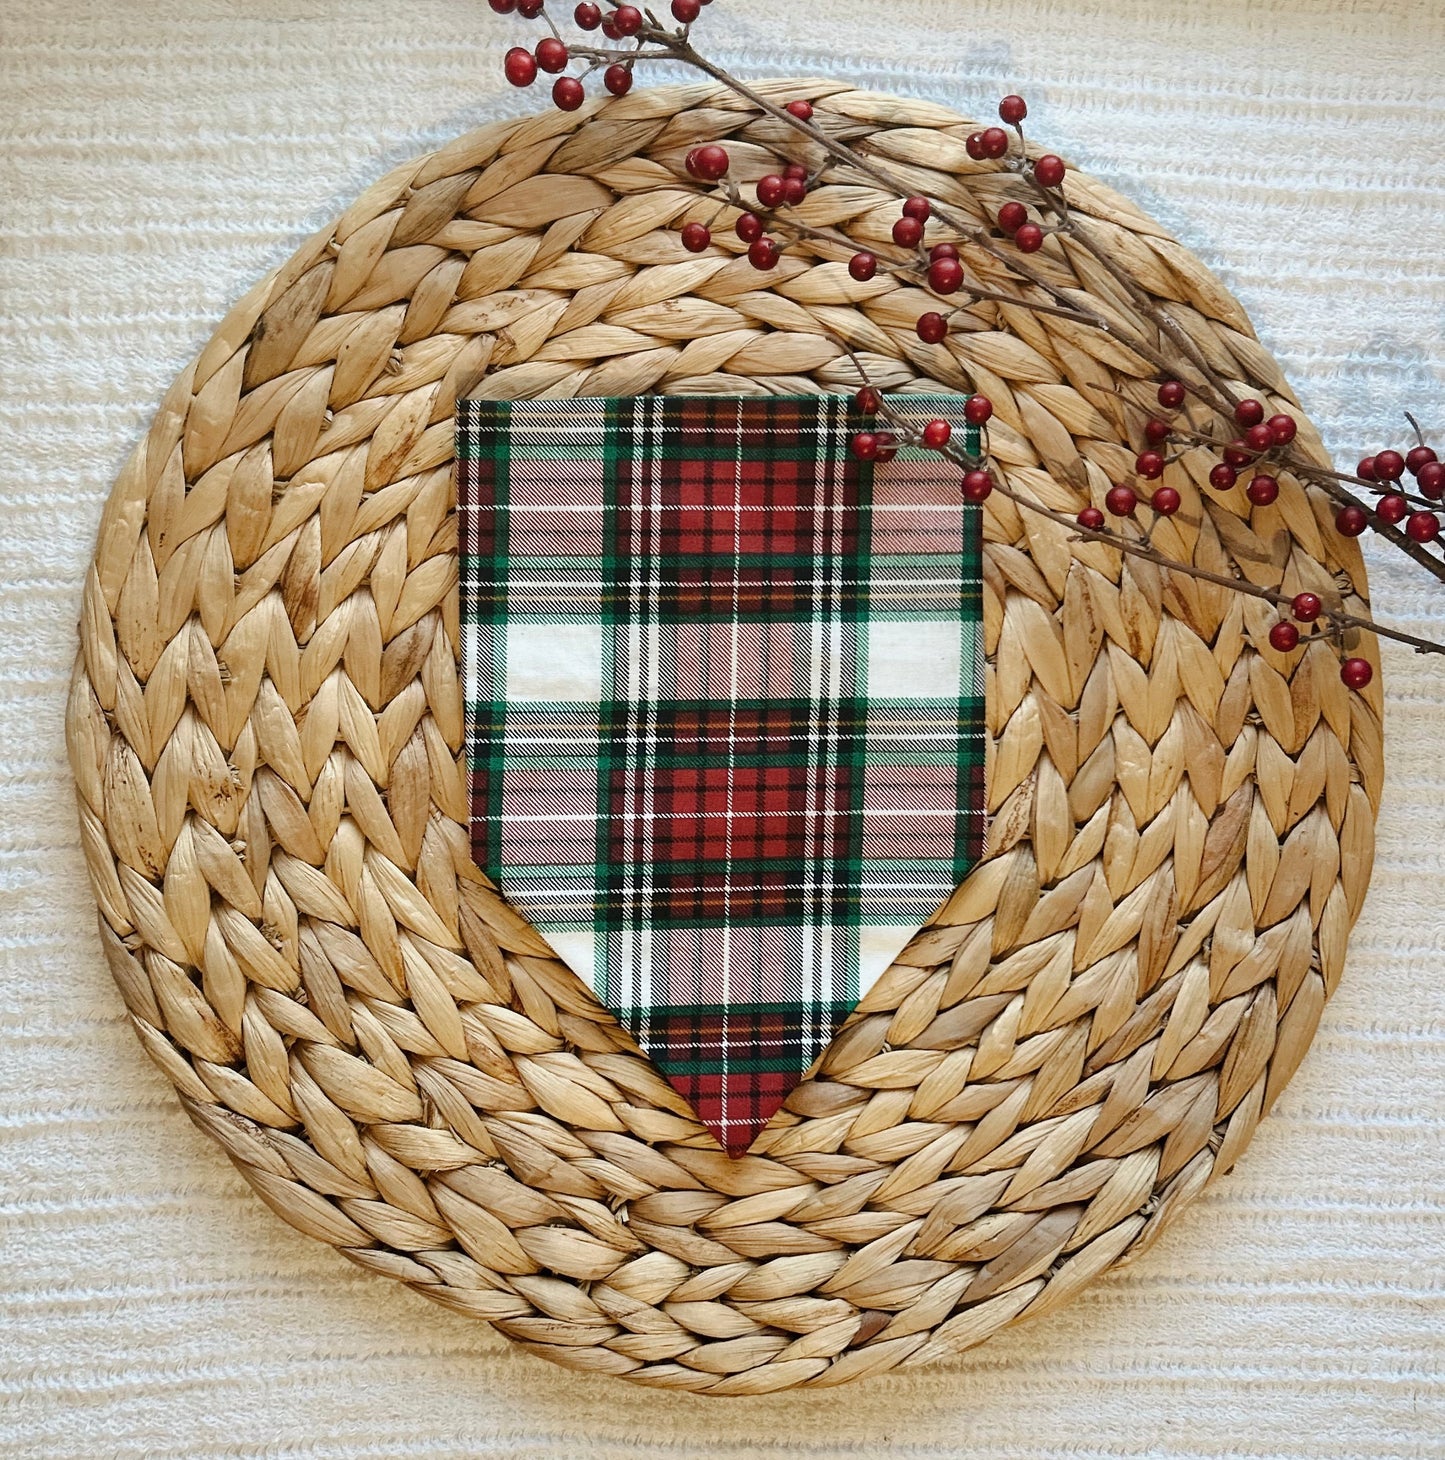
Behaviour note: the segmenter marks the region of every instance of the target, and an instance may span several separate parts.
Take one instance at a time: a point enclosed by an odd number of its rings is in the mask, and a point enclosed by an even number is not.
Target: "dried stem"
[[[1031,183],[1039,206],[1055,220],[1052,230],[1084,251],[1117,285],[1141,317],[1178,352],[1172,357],[1143,332],[1120,324],[1058,286],[1012,251],[1003,249],[988,229],[933,202],[931,215],[957,236],[1001,264],[1029,290],[1016,295],[966,282],[961,290],[971,299],[1018,307],[1099,330],[1174,380],[1216,414],[1230,420],[1240,400],[1166,306],[1116,262],[1066,200],[1062,187],[1044,186],[1027,164],[1022,128],[1017,126],[1019,154],[1008,166]],[[894,172],[830,135],[812,120],[781,107],[701,54],[692,44],[689,28],[669,31],[649,12],[632,51],[573,45],[572,54],[593,69],[617,61],[669,60],[682,63],[716,80],[761,112],[807,137],[832,162],[846,164],[900,199],[911,191]],[[1146,540],[1104,528],[1094,529],[1009,487],[996,470],[992,488],[1019,506],[1070,528],[1076,539],[1098,542],[1166,569],[1282,606],[1290,604],[1289,595],[1167,557]],[[1373,511],[1351,488],[1375,488],[1362,478],[1322,467],[1287,445],[1259,455],[1254,465],[1276,460],[1298,478],[1317,487],[1337,503],[1361,508],[1377,532],[1441,581],[1445,581],[1445,561]],[[777,232],[816,242],[850,255],[857,249],[846,237],[778,215],[778,210],[743,203],[735,183],[728,186],[726,200],[733,206],[756,212]],[[1445,653],[1445,646],[1336,607],[1327,615],[1333,633],[1356,628],[1404,643],[1421,653]],[[879,261],[893,273],[926,269],[921,252],[907,259],[885,258]],[[1174,433],[1198,445],[1220,450],[1229,444],[1188,426]],[[975,465],[951,445],[941,453],[963,467]],[[1407,495],[1406,501],[1431,512],[1436,504]],[[868,379],[857,358],[845,343],[863,382]],[[1179,368],[1186,361],[1196,378]]]
[[[1172,558],[1156,550],[1147,539],[1126,537],[1123,533],[1085,527],[1072,517],[1012,488],[997,470],[992,475],[993,491],[1029,511],[1067,527],[1077,539],[1101,543],[1126,554],[1152,563],[1162,568],[1272,603],[1287,610],[1293,601],[1291,595]],[[1324,615],[1335,630],[1358,629],[1411,646],[1417,653],[1445,655],[1445,646],[1335,606]],[[902,420],[882,396],[880,410],[906,444],[930,450],[949,459],[966,471],[974,468],[987,458],[973,459],[951,444],[941,447],[928,447],[918,431]]]
[[[1239,398],[1220,380],[1187,332],[1175,322],[1165,306],[1122,269],[1066,205],[1061,190],[1045,188],[1029,175],[1036,192],[1059,220],[1058,231],[1067,233],[1122,287],[1137,306],[1200,373],[1201,382],[1191,381],[1179,371],[1179,364],[1137,333],[1120,329],[1113,321],[1073,299],[1027,264],[1002,249],[987,230],[935,203],[932,213],[945,225],[1055,300],[1058,308],[1048,310],[1100,330],[1180,382],[1214,410],[1228,417]],[[855,168],[900,198],[910,195],[907,186],[893,173],[828,135],[822,128],[780,107],[699,53],[686,33],[669,31],[653,23],[640,32],[639,41],[650,41],[660,49],[642,54],[684,63],[713,78],[768,115],[808,137],[835,159]],[[1317,467],[1297,451],[1285,455],[1291,471],[1325,490],[1336,502],[1370,512],[1366,503],[1344,487],[1341,475]],[[1444,583],[1445,559],[1432,554],[1396,526],[1370,514],[1374,530]],[[575,47],[574,54],[615,59],[639,54]],[[1041,312],[1036,300],[1003,296],[995,302],[1014,304],[1035,312]]]
[[[786,111],[701,55],[684,34],[648,27],[642,34],[663,49],[660,54],[706,73],[767,114],[809,137],[835,158],[855,168],[898,197],[907,197],[910,191],[895,174],[828,135],[823,129]],[[1090,325],[1115,338],[1164,372],[1174,374],[1178,365],[1145,338],[1121,330],[1103,314],[1079,306],[1032,267],[1002,250],[986,229],[935,204],[934,214],[941,222],[1055,300],[1059,305],[1083,314]],[[1074,226],[1074,232],[1180,350],[1198,368],[1215,397],[1211,404],[1227,412],[1235,401],[1215,376],[1189,336],[1132,280]],[[579,55],[594,54],[589,48],[574,48]],[[1012,302],[1031,308],[1030,301],[1021,298]],[[621,53],[599,52],[612,58]]]

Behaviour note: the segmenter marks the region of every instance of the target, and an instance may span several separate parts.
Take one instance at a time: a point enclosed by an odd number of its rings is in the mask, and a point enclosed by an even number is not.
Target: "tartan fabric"
[[[930,454],[903,451],[887,465],[857,463],[846,444],[862,423],[845,397],[458,402],[457,423],[463,646],[474,855],[508,897],[609,1006],[732,1154],[743,1152],[869,985],[977,861],[984,826],[978,509],[962,503],[955,471]],[[921,418],[958,413],[960,398],[896,402]]]

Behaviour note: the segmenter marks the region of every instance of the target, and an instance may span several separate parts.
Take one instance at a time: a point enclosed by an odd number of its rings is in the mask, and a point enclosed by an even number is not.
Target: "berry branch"
[[[572,13],[579,32],[599,32],[612,46],[563,40],[542,0],[488,0],[494,12],[545,20],[552,32],[530,51],[518,45],[507,52],[503,69],[514,86],[530,86],[542,71],[555,76],[551,99],[566,112],[585,103],[584,81],[599,71],[611,95],[626,95],[639,62],[674,61],[707,75],[820,150],[825,160],[813,171],[797,160],[758,180],[751,201],[730,174],[729,151],[717,142],[694,147],[684,160],[688,175],[708,189],[719,205],[709,222],[690,220],[679,229],[683,247],[698,254],[713,246],[713,228],[726,211],[754,269],[769,273],[792,243],[807,241],[865,283],[882,270],[928,291],[942,307],[920,313],[914,328],[924,344],[941,345],[973,304],[987,302],[1099,331],[1155,370],[1160,414],[1148,414],[1134,468],[1148,495],[1121,481],[1073,517],[1011,488],[983,446],[992,403],[976,394],[965,403],[965,419],[980,432],[978,453],[958,446],[944,420],[917,430],[901,424],[846,344],[859,378],[858,406],[895,429],[858,432],[852,448],[862,459],[887,460],[902,443],[935,451],[961,468],[964,498],[981,503],[995,490],[1022,508],[1071,528],[1075,540],[1100,543],[1163,568],[1263,600],[1286,612],[1267,632],[1272,649],[1287,654],[1302,646],[1301,630],[1341,643],[1360,629],[1395,640],[1423,653],[1445,653],[1445,645],[1398,630],[1306,592],[1292,595],[1174,559],[1156,549],[1138,515],[1146,500],[1155,520],[1175,515],[1183,504],[1177,488],[1157,483],[1169,466],[1198,451],[1217,457],[1207,474],[1211,489],[1222,494],[1241,486],[1253,507],[1268,507],[1280,496],[1280,470],[1325,494],[1335,506],[1334,527],[1345,538],[1372,529],[1444,583],[1440,504],[1445,495],[1445,468],[1411,419],[1418,443],[1405,454],[1389,448],[1361,460],[1353,475],[1321,466],[1296,445],[1297,420],[1233,389],[1169,309],[1117,261],[1068,201],[1066,163],[1054,154],[1029,155],[1022,128],[1028,109],[1021,96],[1005,96],[998,109],[1002,123],[970,134],[965,149],[974,161],[995,162],[1028,184],[1038,218],[1018,199],[998,206],[994,229],[913,193],[896,174],[817,124],[812,104],[802,98],[780,106],[696,51],[690,33],[709,0],[671,0],[672,27],[629,2],[582,0]],[[834,167],[860,174],[902,202],[891,232],[897,255],[881,256],[834,232],[809,226],[791,212]],[[1030,261],[1053,238],[1086,254],[1121,291],[1108,314],[1078,290],[1062,288]],[[1370,681],[1368,660],[1343,658],[1340,678],[1356,690]]]
[[[1000,496],[1072,530],[1073,539],[1096,542],[1195,579],[1251,596],[1289,610],[1290,619],[1276,623],[1270,630],[1270,645],[1279,652],[1291,652],[1302,642],[1298,624],[1318,625],[1320,633],[1337,638],[1352,630],[1369,632],[1406,644],[1420,653],[1445,653],[1445,646],[1334,606],[1327,611],[1321,596],[1307,591],[1291,595],[1170,558],[1153,547],[1146,534],[1136,539],[1107,528],[1105,515],[1096,508],[1086,508],[1074,518],[1010,487],[987,467],[986,451],[973,453],[956,445],[950,423],[939,418],[917,428],[902,418],[875,387],[864,386],[854,399],[861,412],[879,414],[890,424],[889,432],[858,432],[850,443],[853,453],[863,460],[888,461],[902,445],[931,450],[956,463],[963,471],[962,492],[966,499],[980,504],[997,491]],[[1168,486],[1155,489],[1149,504],[1158,518],[1177,514],[1182,504],[1178,491]],[[978,394],[964,401],[965,420],[982,428],[992,416],[992,403]],[[1110,513],[1121,518],[1133,517],[1139,504],[1130,487],[1115,487],[1108,495],[1128,493],[1110,503]],[[1349,660],[1351,676],[1367,684],[1373,672],[1365,660]]]

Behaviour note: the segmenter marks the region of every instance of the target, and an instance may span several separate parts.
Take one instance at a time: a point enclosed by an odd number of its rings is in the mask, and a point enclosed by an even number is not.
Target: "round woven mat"
[[[1140,362],[1108,338],[1061,319],[980,303],[945,346],[923,346],[911,326],[932,300],[888,277],[855,284],[836,245],[791,249],[772,274],[754,272],[726,228],[701,257],[680,249],[678,220],[712,214],[680,166],[690,145],[724,137],[744,179],[801,155],[798,137],[722,90],[692,86],[490,125],[388,175],[238,305],[170,393],[109,499],[87,588],[68,734],[105,948],[139,1036],[186,1106],[276,1213],[352,1258],[573,1367],[717,1395],[831,1384],[949,1354],[1062,1301],[1136,1251],[1235,1159],[1309,1044],[1367,885],[1381,772],[1380,691],[1346,692],[1327,644],[1283,657],[1264,647],[1259,603],[1084,543],[994,494],[986,520],[990,846],[988,858],[878,984],[746,1159],[729,1161],[614,1022],[470,863],[459,678],[452,433],[455,396],[841,390],[856,383],[843,340],[890,389],[983,389],[997,407],[991,445],[1014,487],[1072,512],[1128,473],[1155,387]],[[1272,508],[1208,489],[1206,452],[1169,468],[1186,505],[1154,534],[1167,553],[1284,586],[1363,595],[1362,560],[1312,493],[1287,474]],[[1200,263],[1120,197],[1071,172],[1071,204],[1241,391],[1296,409],[1239,306]],[[969,124],[941,107],[811,82],[768,85],[941,201],[983,219],[1022,184],[964,153]],[[885,246],[897,203],[840,168],[799,209],[805,221]],[[1086,254],[1055,238],[1038,263],[1123,314],[1132,306]]]

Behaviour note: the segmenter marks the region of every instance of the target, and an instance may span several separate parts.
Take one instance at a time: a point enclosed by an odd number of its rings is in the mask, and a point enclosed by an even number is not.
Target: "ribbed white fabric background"
[[[1345,980],[1303,1069],[1241,1165],[1137,1265],[1064,1311],[945,1366],[834,1391],[722,1403],[648,1393],[546,1367],[479,1327],[352,1267],[275,1219],[189,1123],[129,1032],[95,941],[60,732],[80,586],[105,494],[168,384],[237,296],[388,166],[491,116],[540,104],[499,84],[501,50],[527,29],[469,0],[5,0],[0,27],[0,882],[0,1453],[11,1457],[228,1456],[741,1457],[1445,1456],[1445,926],[1439,870],[1445,855],[1444,665],[1387,653],[1390,770],[1376,878]],[[1445,432],[1445,13],[1434,0],[717,0],[699,33],[706,48],[746,74],[832,74],[978,112],[1015,87],[1031,99],[1035,132],[1157,213],[1237,289],[1341,459],[1401,434],[1403,406]],[[1374,556],[1376,603],[1399,622],[1445,636],[1445,595]]]

